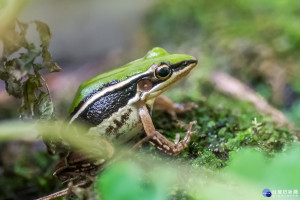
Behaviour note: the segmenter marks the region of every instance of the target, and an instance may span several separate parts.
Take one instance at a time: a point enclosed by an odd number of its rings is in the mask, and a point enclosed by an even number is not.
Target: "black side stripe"
[[[93,125],[97,125],[99,124],[104,120],[110,117],[113,113],[117,112],[120,107],[122,107],[126,106],[129,100],[135,96],[137,88],[137,80],[133,83],[124,85],[124,86],[113,91],[109,92],[92,102],[78,117],[80,121],[84,121],[89,123]]]
[[[96,89],[82,100],[75,108],[73,112],[71,113],[71,117],[72,116],[80,109],[83,104],[95,94],[98,92],[102,91],[103,89],[116,84],[120,82],[119,80],[114,80],[110,82],[102,85],[100,88]]]

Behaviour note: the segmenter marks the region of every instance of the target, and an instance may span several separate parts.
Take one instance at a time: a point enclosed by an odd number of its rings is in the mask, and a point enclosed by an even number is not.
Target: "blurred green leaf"
[[[233,153],[230,158],[229,166],[225,168],[225,171],[234,174],[241,179],[252,181],[252,184],[257,184],[266,187],[277,189],[300,189],[298,187],[300,184],[300,176],[299,172],[300,162],[297,158],[300,154],[300,148],[299,144],[295,145],[291,147],[285,152],[277,155],[271,159],[266,157],[263,152],[251,149],[247,149],[239,152]]]
[[[15,61],[18,63],[18,67],[19,67],[21,72],[25,72],[27,73],[31,70],[34,60],[40,55],[40,51],[37,47],[36,49],[35,45],[32,43],[28,45],[28,52],[26,53],[20,53],[20,57]]]
[[[138,200],[142,199],[147,200],[162,200],[167,199],[167,188],[171,185],[168,185],[169,181],[170,175],[165,173],[161,174],[165,170],[157,170],[161,173],[156,174],[149,180],[142,178],[144,177],[143,172],[139,166],[132,162],[124,162],[117,164],[105,171],[102,175],[98,177],[95,184],[95,188],[99,196],[100,196],[105,200]]]
[[[7,4],[7,0],[0,0],[0,9],[4,8]]]
[[[39,78],[33,75],[29,74],[28,76],[29,76],[28,80],[24,82],[23,87],[23,92],[24,90],[23,96],[24,94],[23,99],[22,106],[20,109],[21,116],[24,118],[30,118],[35,116],[34,111],[34,105],[37,103],[36,90],[38,90],[38,88],[42,86],[42,85]]]
[[[54,114],[54,109],[47,86],[39,71],[46,68],[51,72],[56,72],[61,70],[56,63],[52,61],[52,57],[48,49],[50,44],[51,34],[49,27],[44,23],[39,21],[35,21],[36,27],[40,37],[41,43],[40,48],[36,47],[34,44],[27,41],[26,36],[29,24],[16,21],[8,27],[8,32],[11,33],[0,38],[3,43],[3,56],[0,61],[0,78],[5,82],[7,93],[23,100],[20,110],[21,117],[25,119],[39,118],[48,120],[53,118]],[[37,58],[41,55],[43,59],[42,63],[37,63]],[[23,48],[27,51],[23,53]]]
[[[52,57],[49,51],[48,50],[50,44],[50,40],[52,36],[52,35],[48,26],[48,25],[40,21],[37,21],[37,20],[33,22],[36,24],[37,30],[39,33],[42,44],[40,45],[42,48],[42,55],[44,66],[45,67],[51,72],[59,72],[61,69],[56,63],[52,61]]]
[[[53,119],[54,107],[54,106],[49,94],[42,91],[37,99],[38,103],[37,101],[36,107],[37,111],[34,111],[40,116],[39,118],[43,120],[49,120]]]
[[[14,61],[9,61],[6,63],[6,67],[4,69],[4,66],[1,66],[0,74],[0,78],[5,82],[6,89],[9,94],[15,96],[13,97],[21,98],[23,92],[21,80],[22,75],[20,71],[17,69],[16,64]]]

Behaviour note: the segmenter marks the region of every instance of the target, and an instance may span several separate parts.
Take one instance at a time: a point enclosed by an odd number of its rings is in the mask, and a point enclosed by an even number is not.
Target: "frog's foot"
[[[175,137],[175,138],[174,144],[176,145],[180,145],[185,147],[183,148],[186,148],[188,143],[189,143],[192,133],[193,134],[197,132],[192,130],[193,125],[197,124],[197,121],[193,121],[189,123],[186,134],[183,140],[179,141],[180,139],[180,134],[177,133]]]
[[[173,156],[177,155],[183,151],[188,145],[188,144],[190,141],[191,135],[195,133],[197,131],[193,131],[192,128],[193,125],[196,124],[196,121],[192,121],[194,122],[190,122],[189,127],[183,140],[179,141],[180,139],[180,135],[176,133],[175,142],[173,143],[166,138],[161,134],[158,132],[155,133],[154,136],[149,138],[149,142],[158,149],[169,155],[173,155]]]
[[[58,179],[64,183],[74,182],[73,183],[77,185],[75,186],[83,187],[87,187],[93,182],[93,178],[97,173],[98,171],[101,166],[105,161],[104,159],[97,159],[90,157],[88,157],[84,154],[76,152],[70,152],[66,158],[62,158],[58,164],[56,165],[54,174],[52,174],[59,178]]]
[[[193,125],[196,124],[196,121],[190,122],[188,128],[187,132],[183,140],[179,141],[180,137],[177,137],[180,135],[176,135],[175,141],[174,143],[168,140],[167,138],[157,131],[156,131],[151,118],[149,114],[146,106],[142,106],[139,110],[140,117],[144,127],[145,133],[146,131],[147,137],[144,139],[147,140],[154,146],[159,150],[169,155],[177,155],[184,150],[187,146],[190,140],[192,134],[196,132],[192,130]],[[144,143],[144,140],[140,141]]]
[[[183,113],[187,111],[191,110],[195,108],[198,108],[198,105],[192,102],[183,104],[179,104],[175,103],[170,99],[167,97],[163,95],[161,95],[157,97],[154,104],[154,109],[164,111],[170,114],[175,121],[177,118],[177,114]]]

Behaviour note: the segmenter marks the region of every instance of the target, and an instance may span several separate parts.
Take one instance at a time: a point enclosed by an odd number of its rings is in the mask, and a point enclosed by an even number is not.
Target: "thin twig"
[[[49,200],[64,196],[68,194],[70,189],[71,188],[67,188],[62,190],[61,190],[55,193],[51,194],[47,196],[42,197],[35,200]]]
[[[282,112],[271,105],[260,95],[251,88],[237,79],[223,72],[214,72],[212,75],[212,81],[215,85],[216,89],[222,92],[230,95],[236,98],[241,99],[245,101],[251,102],[261,114],[269,117],[279,126],[283,125],[289,127],[295,134],[300,139],[300,130],[295,127],[286,117]]]
[[[239,99],[241,99],[250,102],[255,105],[257,109],[261,114],[269,116],[273,121],[280,125],[289,125],[290,123],[283,113],[269,104],[265,99],[248,86],[243,83],[237,79],[233,77],[228,74],[221,72],[214,72],[212,76],[212,80],[218,90],[224,93],[226,93]]]

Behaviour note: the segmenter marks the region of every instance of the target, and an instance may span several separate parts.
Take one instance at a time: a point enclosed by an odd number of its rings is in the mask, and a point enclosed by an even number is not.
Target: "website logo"
[[[270,190],[266,188],[266,190],[265,188],[262,192],[262,195],[265,197],[271,197],[272,195],[271,191]]]
[[[296,197],[298,200],[299,196],[299,189],[295,189],[294,187],[294,189],[290,188],[291,189],[272,189],[271,192],[272,198],[276,198],[280,199],[285,198],[283,199],[291,198],[295,199]],[[265,196],[264,193],[263,191],[263,195]]]

